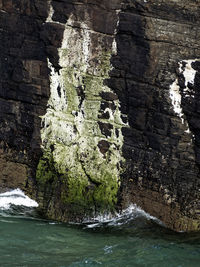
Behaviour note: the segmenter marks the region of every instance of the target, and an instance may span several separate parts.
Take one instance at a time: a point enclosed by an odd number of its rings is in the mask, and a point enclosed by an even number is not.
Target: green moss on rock
[[[114,208],[117,201],[118,184],[113,176],[109,173],[105,174],[101,179],[101,181],[96,181],[92,182],[87,176],[84,170],[79,168],[77,172],[68,170],[59,173],[59,170],[55,168],[59,166],[55,163],[53,159],[52,154],[47,154],[41,158],[37,170],[36,177],[38,184],[42,185],[47,188],[52,187],[52,183],[55,186],[54,191],[61,195],[56,199],[60,201],[59,205],[62,206],[64,205],[71,208],[73,212],[76,212],[76,215],[82,214],[84,210],[85,215],[93,216],[95,211],[101,213],[108,211],[114,211]]]
[[[115,98],[107,101],[113,101],[114,110],[108,107],[105,112],[109,113],[108,120],[99,117],[99,115],[103,112],[101,108],[102,96],[102,92],[113,93],[111,89],[103,82],[109,77],[112,42],[105,52],[100,46],[95,53],[96,63],[91,59],[91,66],[90,63],[90,56],[94,57],[90,53],[90,32],[85,33],[86,29],[84,29],[82,38],[77,39],[77,44],[70,45],[71,39],[65,39],[66,51],[61,48],[59,54],[62,68],[59,75],[50,63],[49,67],[51,68],[51,96],[49,101],[50,106],[43,118],[45,127],[41,130],[44,154],[38,165],[37,176],[37,181],[43,184],[47,188],[54,186],[53,191],[51,194],[53,199],[46,199],[45,201],[52,204],[46,208],[51,210],[50,214],[57,214],[56,217],[69,217],[72,213],[79,218],[83,215],[94,215],[94,213],[102,213],[106,211],[113,211],[117,202],[117,194],[119,187],[119,183],[120,175],[122,171],[119,164],[123,159],[121,150],[123,143],[123,138],[121,132],[121,128],[125,126],[121,120],[120,105],[119,100]],[[102,125],[112,124],[110,131],[109,137],[105,136],[99,125],[99,119]],[[73,29],[66,27],[65,34],[66,38],[74,34],[77,38],[77,32],[73,32]],[[100,149],[98,145],[103,141],[108,143],[107,150]],[[77,50],[79,54],[73,53],[73,57],[70,57],[71,51]],[[60,96],[57,92],[58,83],[60,87]],[[79,48],[84,48],[82,53]],[[49,148],[53,145],[53,151]],[[59,211],[63,215],[58,215]],[[83,45],[79,43],[83,41]]]
[[[36,181],[39,183],[44,185],[45,184],[54,181],[56,177],[56,174],[54,166],[53,158],[51,154],[47,155],[49,156],[46,155],[42,157],[41,158],[38,164],[36,172]]]

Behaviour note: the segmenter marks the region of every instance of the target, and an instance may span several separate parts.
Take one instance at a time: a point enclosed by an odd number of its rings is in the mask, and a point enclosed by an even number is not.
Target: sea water
[[[191,234],[183,233],[176,233],[165,228],[163,224],[155,218],[149,215],[134,205],[130,205],[130,207],[121,213],[113,217],[108,216],[101,216],[87,220],[81,225],[59,223],[54,221],[50,221],[39,218],[36,212],[37,203],[29,198],[21,191],[19,189],[0,194],[0,267],[11,266],[27,267],[31,266],[82,267],[94,267],[98,266],[115,267],[135,266],[184,267],[191,267],[200,266],[200,234],[196,233]]]

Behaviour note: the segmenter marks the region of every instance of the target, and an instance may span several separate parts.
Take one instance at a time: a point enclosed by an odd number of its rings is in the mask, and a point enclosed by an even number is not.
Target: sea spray
[[[92,218],[88,218],[83,221],[87,226],[88,228],[92,228],[102,226],[100,225],[106,224],[110,226],[118,226],[129,223],[130,222],[138,218],[143,218],[147,220],[151,220],[154,221],[159,224],[163,225],[163,224],[160,220],[153,216],[147,213],[135,204],[131,204],[126,208],[119,212],[111,213],[101,214],[97,216]]]
[[[8,210],[13,205],[17,206],[21,206],[33,208],[34,207],[38,207],[38,203],[30,198],[24,194],[24,192],[19,189],[15,189],[13,190],[8,192],[2,193],[0,195],[0,209],[3,210]]]

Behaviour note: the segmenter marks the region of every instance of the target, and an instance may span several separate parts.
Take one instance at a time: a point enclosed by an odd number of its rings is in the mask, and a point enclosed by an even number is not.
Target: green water
[[[115,220],[104,223],[99,223],[95,225],[78,225],[61,224],[37,218],[33,213],[16,210],[10,212],[0,212],[0,266],[18,266],[22,267],[29,266],[41,266],[78,267],[89,266],[93,267],[100,266],[116,267],[133,266],[156,266],[167,267],[171,266],[182,267],[188,266],[191,267],[200,266],[200,234],[175,233],[168,230],[143,216],[128,216],[120,221]]]

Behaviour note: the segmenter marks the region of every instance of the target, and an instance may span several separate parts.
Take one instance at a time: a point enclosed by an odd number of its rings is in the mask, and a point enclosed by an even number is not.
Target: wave
[[[163,223],[157,218],[153,216],[152,216],[143,210],[135,204],[130,204],[127,208],[118,213],[113,214],[109,213],[107,214],[99,215],[95,217],[87,219],[83,222],[88,228],[92,228],[99,227],[106,224],[108,226],[119,226],[127,224],[134,221],[135,220],[139,219],[143,219],[147,221],[153,221],[157,223],[158,224],[163,225]]]
[[[163,225],[161,221],[155,217],[147,213],[135,204],[130,204],[127,208],[119,212],[102,214],[95,216],[91,218],[86,218],[80,223],[88,228],[94,228],[104,226],[125,226],[130,223],[131,224],[135,222],[137,225],[137,220],[141,224],[146,221],[153,221],[158,224]],[[33,208],[38,207],[38,203],[25,195],[23,191],[19,189],[14,189],[14,190],[0,194],[0,215],[5,217],[12,215],[16,216],[20,215],[34,217]],[[71,224],[77,224],[72,222],[71,222]],[[52,222],[53,225],[56,222]],[[37,213],[35,216],[37,217]]]
[[[15,189],[13,190],[8,192],[2,193],[0,195],[0,209],[3,210],[9,210],[13,205],[18,206],[30,207],[31,208],[38,207],[38,203],[30,198],[24,194],[24,192],[19,189]]]

